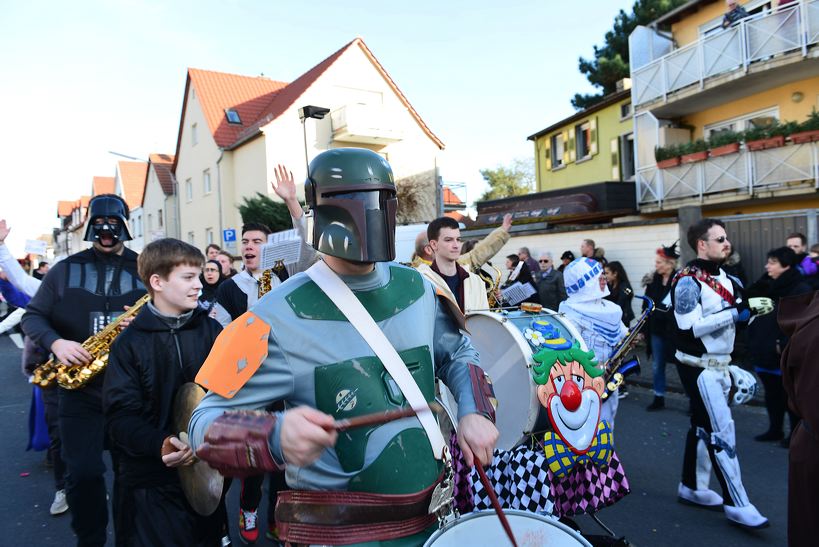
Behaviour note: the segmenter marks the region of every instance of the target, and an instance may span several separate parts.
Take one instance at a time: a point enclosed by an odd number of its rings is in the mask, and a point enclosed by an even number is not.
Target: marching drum
[[[487,312],[475,312],[467,316],[466,327],[472,343],[479,353],[481,367],[491,378],[498,404],[496,412],[496,426],[500,433],[496,448],[509,450],[527,440],[532,433],[543,431],[550,427],[546,410],[538,400],[536,386],[531,375],[532,358],[544,339],[544,333],[560,337],[568,343],[578,341],[581,349],[588,350],[575,326],[563,316],[544,308],[540,313],[516,311],[507,313]],[[457,417],[457,406],[451,394],[442,386],[440,399]]]
[[[497,516],[494,511],[481,511],[458,518],[433,534],[424,545],[424,547],[461,547],[475,545],[509,545],[509,540]],[[504,513],[506,515],[519,547],[565,547],[592,546],[580,534],[555,519],[527,512],[507,509]]]

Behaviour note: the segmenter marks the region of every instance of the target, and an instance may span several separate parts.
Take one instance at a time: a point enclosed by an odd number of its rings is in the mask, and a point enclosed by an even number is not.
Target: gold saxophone
[[[477,274],[487,285],[487,297],[489,308],[496,308],[498,304],[496,295],[498,286],[499,287],[502,274],[501,270],[493,266],[491,263],[487,262],[485,266],[489,266],[495,273],[494,277],[489,273],[483,270],[482,267],[477,269]]]
[[[604,365],[605,390],[601,398],[606,399],[610,393],[616,390],[624,381],[626,376],[632,373],[639,373],[639,359],[634,359],[624,363],[626,357],[636,344],[637,336],[646,323],[650,314],[655,310],[655,305],[652,299],[646,296],[634,295],[646,303],[646,309],[632,328],[630,328],[627,334]]]
[[[32,382],[42,388],[49,388],[54,386],[55,380],[62,388],[72,390],[83,387],[92,379],[104,370],[107,365],[110,348],[114,340],[118,336],[120,323],[125,319],[135,316],[139,311],[150,299],[150,295],[146,294],[125,312],[117,317],[102,330],[93,335],[83,342],[82,347],[92,355],[92,362],[81,365],[67,365],[61,362],[54,357],[34,370]]]
[[[272,289],[272,274],[280,271],[285,268],[283,260],[278,260],[274,266],[275,267],[264,270],[258,281],[258,298],[260,298]]]

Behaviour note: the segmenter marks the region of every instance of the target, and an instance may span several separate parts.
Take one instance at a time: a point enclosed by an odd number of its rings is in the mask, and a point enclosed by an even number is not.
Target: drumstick
[[[492,505],[503,527],[513,546],[513,547],[517,547],[517,543],[508,521],[501,507],[493,487],[488,478],[480,462],[476,460],[476,467],[480,479],[490,499]]]
[[[428,408],[415,409],[411,407],[385,412],[380,412],[346,419],[336,420],[333,425],[326,428],[338,431],[344,431],[359,427],[384,424],[402,418],[414,416],[422,412],[427,412],[431,410],[439,414],[443,409],[437,402],[431,402]]]

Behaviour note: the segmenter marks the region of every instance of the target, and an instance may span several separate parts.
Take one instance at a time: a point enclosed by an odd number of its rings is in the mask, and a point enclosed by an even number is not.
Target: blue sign
[[[236,230],[234,229],[227,229],[223,230],[223,241],[226,242],[235,242],[236,240]]]

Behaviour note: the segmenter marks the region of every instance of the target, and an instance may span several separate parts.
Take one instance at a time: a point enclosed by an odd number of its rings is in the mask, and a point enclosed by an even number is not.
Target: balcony
[[[404,133],[400,115],[381,106],[362,104],[348,104],[331,112],[333,139],[337,141],[383,145],[400,141],[404,138]]]
[[[819,0],[802,0],[790,7],[777,11],[768,11],[742,20],[733,27],[713,33],[632,70],[632,100],[636,109],[650,109],[659,117],[677,116],[717,105],[735,98],[780,85],[819,73],[819,48],[812,47],[819,42]],[[726,84],[742,78],[742,83],[731,86]]]
[[[662,169],[652,166],[638,170],[636,178],[638,204],[642,212],[679,207],[683,205],[718,202],[774,195],[781,196],[797,193],[812,192],[819,188],[819,142],[794,144],[772,149],[757,151],[748,151],[743,147],[736,153],[670,168]]]

